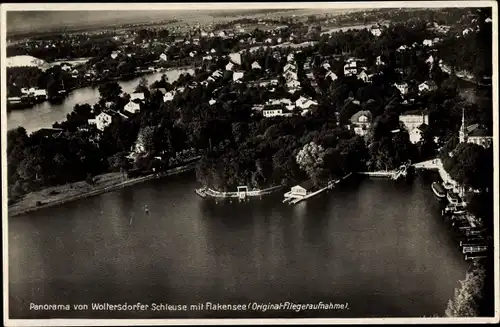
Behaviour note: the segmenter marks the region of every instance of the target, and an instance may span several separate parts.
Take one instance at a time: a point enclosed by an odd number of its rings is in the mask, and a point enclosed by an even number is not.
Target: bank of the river
[[[124,173],[109,173],[95,176],[93,184],[83,181],[56,186],[27,194],[19,201],[8,207],[8,213],[9,217],[23,214],[42,209],[93,196],[142,182],[182,173],[194,169],[198,161],[182,166],[170,169],[162,173],[156,174],[151,174],[135,178],[127,178]]]
[[[66,119],[67,114],[72,112],[76,104],[88,104],[92,106],[97,103],[100,97],[97,87],[90,87],[79,88],[72,91],[68,95],[61,103],[54,104],[47,101],[37,104],[31,108],[23,110],[14,110],[7,113],[7,126],[8,130],[14,129],[20,126],[24,127],[28,133],[35,131],[41,128],[50,128],[55,122],[59,122]],[[146,78],[148,85],[160,79],[164,73],[170,83],[177,80],[181,74],[189,73],[193,75],[194,71],[192,68],[179,67],[174,69],[146,74],[128,81],[118,81],[124,93],[132,93],[139,82],[141,78]]]

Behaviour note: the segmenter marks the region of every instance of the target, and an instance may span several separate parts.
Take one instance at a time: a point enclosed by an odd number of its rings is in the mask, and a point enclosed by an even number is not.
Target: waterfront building
[[[462,110],[462,123],[459,132],[459,143],[471,143],[482,146],[485,148],[489,148],[493,142],[493,138],[491,134],[486,128],[476,123],[468,126],[466,126],[465,121],[465,117],[464,110]]]
[[[352,116],[350,120],[352,125],[353,125],[355,134],[362,136],[364,136],[367,132],[372,122],[373,118],[373,116],[371,112],[367,110],[360,110]]]
[[[291,188],[290,195],[302,197],[307,195],[310,194],[314,187],[314,184],[311,179],[306,181],[300,184],[296,185]]]

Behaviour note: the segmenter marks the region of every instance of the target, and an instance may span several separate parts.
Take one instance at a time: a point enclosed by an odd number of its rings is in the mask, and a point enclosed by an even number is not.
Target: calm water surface
[[[246,203],[216,204],[198,197],[193,191],[197,184],[193,172],[183,175],[150,182],[22,216],[12,217],[9,221],[9,293],[11,318],[77,317],[81,318],[200,317],[375,317],[384,316],[407,317],[442,315],[460,279],[464,278],[467,266],[439,213],[439,204],[431,192],[429,177],[421,176],[412,182],[395,183],[388,180],[351,180],[337,189],[294,206],[282,204],[282,194]],[[349,309],[344,311],[272,312],[213,312],[201,311],[179,312],[100,312],[96,311],[40,312],[29,310],[29,304],[90,304],[94,302],[138,303],[194,304],[207,301],[231,304],[258,302],[292,301],[298,303],[330,302],[349,303]],[[150,209],[149,215],[144,212],[145,204]]]
[[[31,108],[20,110],[15,110],[7,113],[7,125],[9,130],[21,126],[25,128],[28,133],[35,131],[41,128],[51,128],[56,121],[60,122],[66,119],[67,114],[71,112],[76,104],[89,104],[93,106],[99,99],[99,93],[98,88],[86,87],[85,88],[77,89],[70,93],[63,103],[59,104],[52,104],[47,101],[36,105]],[[195,73],[192,69],[181,70],[178,69],[150,74],[128,81],[121,81],[118,83],[122,86],[122,91],[129,94],[133,92],[142,77],[146,78],[148,85],[160,79],[163,74],[167,75],[169,83],[175,81],[183,73]]]

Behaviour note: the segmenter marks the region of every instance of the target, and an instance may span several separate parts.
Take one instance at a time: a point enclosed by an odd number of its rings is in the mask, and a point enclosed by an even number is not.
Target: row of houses
[[[310,112],[317,107],[318,103],[312,99],[301,96],[296,101],[292,101],[286,98],[280,99],[271,99],[262,105],[254,105],[252,109],[257,112],[261,112],[263,116],[267,118],[276,117],[285,117],[294,115],[298,114],[302,115],[306,115]]]

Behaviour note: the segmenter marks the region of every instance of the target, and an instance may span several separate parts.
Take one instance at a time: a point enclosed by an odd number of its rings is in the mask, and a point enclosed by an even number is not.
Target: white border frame
[[[499,138],[498,121],[499,110],[498,103],[499,95],[498,86],[498,9],[496,1],[388,1],[384,2],[349,2],[327,3],[323,2],[297,3],[274,2],[270,3],[174,3],[170,4],[152,3],[107,3],[97,4],[43,3],[35,4],[31,3],[1,4],[0,19],[0,44],[6,45],[6,11],[73,11],[77,10],[92,11],[175,10],[260,9],[295,8],[310,9],[315,8],[346,9],[399,8],[397,7],[414,8],[463,7],[492,7],[493,53],[493,72],[492,76],[493,98],[493,117],[494,121],[493,136],[494,166],[494,230],[496,234],[494,240],[495,300],[495,316],[491,318],[354,318],[317,318],[265,319],[259,318],[237,319],[233,318],[215,319],[60,319],[9,319],[8,290],[8,242],[7,169],[6,146],[7,123],[6,104],[6,92],[2,92],[1,103],[1,111],[2,187],[2,191],[3,283],[3,297],[4,326],[88,326],[92,325],[107,326],[133,325],[137,326],[152,325],[214,325],[287,324],[291,325],[304,324],[407,324],[412,323],[429,324],[436,323],[440,324],[491,323],[499,323],[499,271],[498,267],[499,251],[499,209],[498,196],[499,176],[498,165],[499,153],[498,142]],[[6,90],[6,47],[2,45],[0,50],[1,76],[1,89]],[[446,304],[443,303],[443,312]]]

